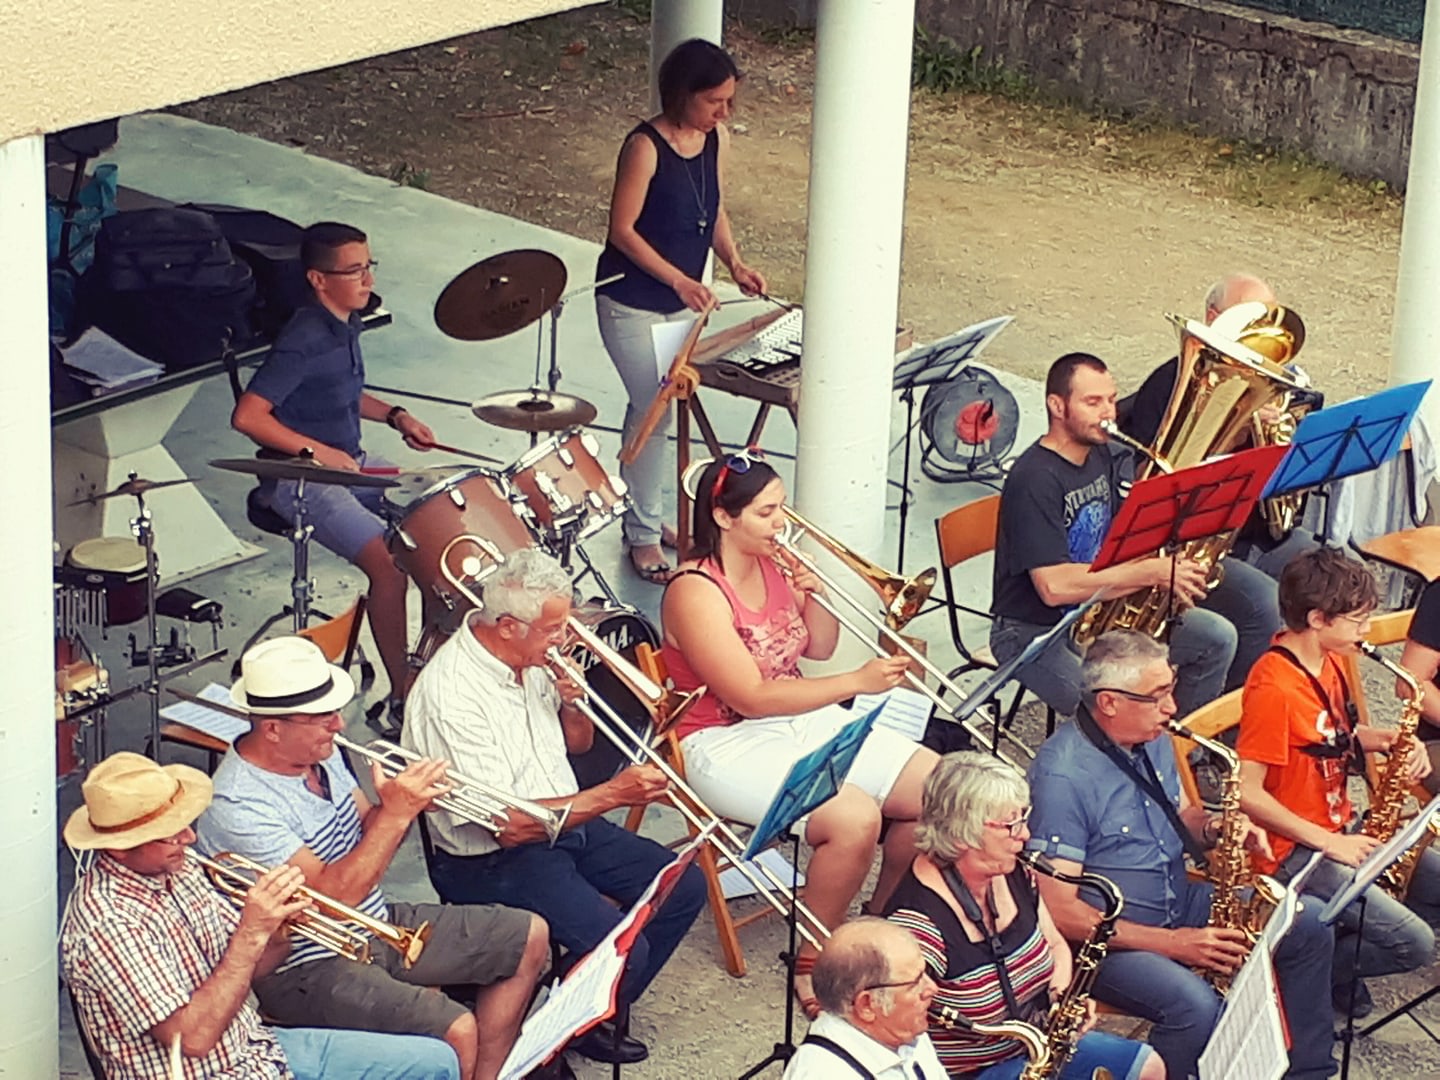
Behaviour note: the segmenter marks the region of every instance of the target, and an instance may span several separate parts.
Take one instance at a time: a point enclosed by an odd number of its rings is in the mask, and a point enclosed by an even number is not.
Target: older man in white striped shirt
[[[420,761],[389,780],[373,770],[378,803],[372,805],[356,783],[333,740],[343,727],[339,711],[355,694],[347,672],[328,664],[316,645],[296,637],[262,642],[242,657],[242,677],[231,690],[234,702],[251,715],[251,731],[236,741],[216,772],[214,800],[197,824],[200,848],[206,852],[233,851],[268,866],[284,863],[301,868],[311,889],[381,920],[412,927],[430,923],[429,944],[411,967],[391,948],[376,947],[371,964],[344,959],[310,943],[299,941],[275,972],[254,983],[263,1009],[279,1023],[434,1035],[456,1049],[463,1077],[486,1080],[496,1077],[515,1038],[548,951],[548,930],[543,920],[515,908],[386,903],[378,886],[411,822],[445,791],[443,762]],[[433,987],[466,983],[480,986],[473,1014]]]

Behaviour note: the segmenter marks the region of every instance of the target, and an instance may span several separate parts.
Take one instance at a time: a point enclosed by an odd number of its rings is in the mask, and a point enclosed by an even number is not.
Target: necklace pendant
[[[704,233],[709,223],[707,218],[703,217],[698,220],[698,231],[702,234]]]

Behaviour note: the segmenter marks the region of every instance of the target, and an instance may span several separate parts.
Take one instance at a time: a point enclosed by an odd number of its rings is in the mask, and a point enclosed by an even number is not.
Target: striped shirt
[[[151,877],[134,873],[103,853],[78,880],[67,904],[61,928],[61,954],[64,977],[75,998],[84,1030],[99,1055],[109,1080],[170,1080],[169,1051],[150,1031],[186,1004],[219,963],[237,924],[237,914],[213,890],[203,872],[191,862],[177,874]],[[248,1001],[224,1030],[214,1048],[202,1058],[183,1058],[186,1080],[274,1080],[291,1077],[282,1049]]]
[[[938,990],[930,1006],[930,1035],[941,1061],[951,1076],[978,1071],[1025,1053],[1020,1043],[1010,1038],[974,1035],[956,1029],[941,1019],[947,1012],[961,1015],[971,1022],[992,1023],[1010,1018],[997,969],[985,944],[970,940],[950,903],[916,878],[912,868],[900,883],[887,907],[889,920],[907,929],[917,940]],[[1006,968],[1016,1000],[1027,1014],[1037,997],[1045,1004],[1048,985],[1054,970],[1053,956],[1039,924],[1036,890],[1024,866],[1019,866],[1004,879],[1016,904],[1017,914],[999,933]]]
[[[329,799],[315,794],[306,785],[304,776],[287,776],[265,770],[243,759],[232,746],[214,775],[214,800],[195,825],[200,850],[209,855],[228,850],[269,867],[288,861],[303,847],[327,865],[345,856],[357,846],[363,834],[356,799],[359,788],[338,749],[319,767],[328,781]],[[294,945],[284,962],[276,970],[277,974],[309,961],[333,957],[331,950],[293,934]],[[386,903],[376,887],[354,907],[374,918],[388,922]]]

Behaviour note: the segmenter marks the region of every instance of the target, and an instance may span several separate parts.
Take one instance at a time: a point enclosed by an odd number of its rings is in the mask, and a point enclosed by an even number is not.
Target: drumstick
[[[502,460],[488,455],[462,449],[437,442],[429,443],[429,448],[477,460],[498,464],[503,464]]]

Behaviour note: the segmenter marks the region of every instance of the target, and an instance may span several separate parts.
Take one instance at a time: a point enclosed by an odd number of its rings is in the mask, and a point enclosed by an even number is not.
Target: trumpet
[[[700,832],[712,830],[709,840],[750,883],[761,897],[783,916],[788,916],[793,905],[796,914],[798,932],[812,945],[821,948],[830,931],[804,904],[770,867],[761,862],[748,863],[742,858],[746,846],[725,821],[708,808],[694,791],[654,747],[647,734],[635,731],[604,699],[590,690],[582,672],[559,648],[553,646],[545,653],[553,674],[566,677],[587,693],[573,704],[633,765],[652,764],[664,774],[672,786],[666,793],[667,800]],[[629,682],[632,677],[646,678],[616,652],[601,642],[596,655],[624,681]]]
[[[372,935],[398,951],[406,968],[412,967],[424,949],[430,930],[428,921],[413,929],[400,927],[375,918],[302,885],[294,895],[310,900],[313,906],[294,916],[292,926],[296,934],[345,958],[362,963],[370,963]],[[189,854],[207,874],[217,890],[241,904],[259,876],[267,871],[266,867],[243,856],[229,852],[219,852],[212,860],[191,850]]]
[[[532,818],[542,825],[552,846],[563,830],[571,809],[569,804],[557,810],[519,797],[447,769],[446,779],[455,786],[452,791],[433,800],[434,806],[468,823],[475,824],[498,836],[508,822],[510,811],[516,811]],[[422,755],[386,740],[378,739],[362,745],[337,734],[333,739],[337,745],[377,764],[387,777],[393,777],[414,762],[422,759]]]
[[[991,745],[996,755],[1023,773],[1023,766],[999,751],[998,744],[1002,737],[1013,743],[1030,759],[1035,753],[996,720],[992,720],[992,733],[988,735],[958,710],[967,697],[966,692],[900,634],[889,618],[881,619],[864,603],[839,587],[797,543],[807,532],[816,542],[848,565],[869,563],[829,535],[815,529],[787,505],[784,510],[789,522],[776,538],[777,543],[866,621],[880,636],[889,640],[936,680],[941,690],[936,690],[907,666],[904,679],[914,689],[930,699],[940,714],[962,727],[980,746]],[[884,646],[838,608],[828,597],[817,592],[809,594],[809,598],[835,619],[837,623],[873,650],[879,658],[890,655]],[[888,582],[880,582],[867,571],[859,571],[884,596]],[[956,705],[947,703],[942,691],[955,695]],[[789,573],[782,563],[781,570]]]

